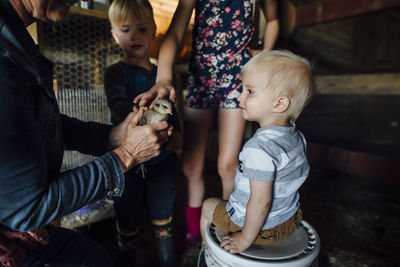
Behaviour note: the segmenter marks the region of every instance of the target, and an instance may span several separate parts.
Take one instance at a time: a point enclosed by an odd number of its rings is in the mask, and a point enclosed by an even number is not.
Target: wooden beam
[[[153,10],[155,22],[157,26],[157,30],[156,35],[165,35],[172,20],[175,11],[178,4],[179,0],[150,0],[150,2],[153,8]],[[194,21],[195,11],[193,10],[191,18],[188,27],[189,30],[191,30],[194,24]]]
[[[370,12],[393,7],[400,6],[400,0],[329,0],[322,0],[321,2],[314,4],[299,6],[296,10],[296,27],[303,26],[307,26],[321,23],[333,20]]]
[[[341,94],[364,95],[400,95],[400,73],[381,73],[379,74],[364,74],[342,75],[316,75],[315,79],[317,90],[316,94]]]

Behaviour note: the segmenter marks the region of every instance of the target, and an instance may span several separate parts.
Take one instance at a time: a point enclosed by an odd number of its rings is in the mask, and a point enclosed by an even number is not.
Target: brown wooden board
[[[286,48],[306,57],[314,61],[316,66],[316,73],[336,74],[398,72],[400,71],[400,8],[392,8],[362,15],[308,27],[297,28],[292,34],[288,42],[282,45]]]
[[[318,94],[331,94],[354,95],[400,95],[400,72],[395,73],[388,73],[366,74],[337,75],[316,75],[315,79],[317,91]]]
[[[352,16],[388,8],[395,7],[400,5],[400,1],[396,0],[354,0],[350,1],[346,0],[325,0],[319,2],[301,6],[297,8],[296,13],[296,26],[302,26],[316,24],[328,21],[346,17]]]
[[[316,95],[310,104],[304,111],[298,119],[296,123],[297,127],[303,132],[308,141],[333,146],[344,148],[350,150],[371,153],[391,157],[395,157],[400,158],[400,96],[396,95],[383,96],[381,95]]]

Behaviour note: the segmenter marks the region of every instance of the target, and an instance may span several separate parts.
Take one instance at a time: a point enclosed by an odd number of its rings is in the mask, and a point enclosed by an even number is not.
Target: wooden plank
[[[311,142],[344,148],[348,150],[395,157],[400,158],[400,121],[399,117],[400,111],[400,95],[316,95],[296,121],[296,125],[305,136],[308,141]]]
[[[393,7],[400,6],[400,0],[354,0],[350,1],[346,0],[325,0],[318,3],[309,5],[299,6],[296,10],[296,27],[303,26],[308,26],[346,17],[357,15],[365,13]]]
[[[155,22],[157,26],[157,30],[156,35],[165,35],[172,20],[175,11],[179,1],[177,0],[150,0],[150,2],[153,8],[153,11]],[[193,27],[194,23],[195,11],[193,10],[191,18],[189,22],[188,29],[190,32]]]
[[[72,6],[70,10],[72,14],[73,13],[88,16],[103,19],[108,19],[108,15],[106,12],[90,9],[85,9],[77,7]]]
[[[381,182],[392,184],[400,184],[400,168],[397,167],[400,165],[400,158],[395,158],[387,157],[366,153],[357,152],[343,149],[337,147],[324,145],[313,143],[308,143],[308,158],[311,165],[318,166],[338,171],[365,178],[373,179],[377,179]]]
[[[308,27],[299,27],[293,33],[285,47],[296,48],[297,52],[312,59],[316,64],[316,69],[319,74],[355,74],[400,72],[400,55],[399,51],[400,43],[400,7],[397,7],[340,20]]]
[[[381,73],[377,74],[364,74],[342,75],[319,75],[315,76],[315,80],[317,89],[317,94],[340,94],[363,95],[400,95],[400,73]]]

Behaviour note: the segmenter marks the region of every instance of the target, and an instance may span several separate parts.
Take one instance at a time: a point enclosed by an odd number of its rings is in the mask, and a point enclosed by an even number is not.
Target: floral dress
[[[192,52],[189,70],[189,91],[186,97],[186,106],[193,108],[237,108],[239,103],[237,99],[241,92],[242,88],[241,84],[240,71],[243,66],[250,58],[247,48],[253,34],[254,29],[252,19],[252,5],[251,0],[197,0],[195,23],[193,30],[193,37]]]

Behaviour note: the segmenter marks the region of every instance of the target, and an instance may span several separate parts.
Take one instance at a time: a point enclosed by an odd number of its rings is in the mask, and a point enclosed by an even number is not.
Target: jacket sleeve
[[[109,107],[113,118],[117,120],[118,122],[122,122],[131,111],[132,113],[133,103],[128,100],[126,84],[125,86],[124,82],[124,78],[121,70],[117,69],[114,64],[106,70],[104,78],[104,85],[107,101]]]
[[[66,150],[73,150],[78,151],[85,154],[89,154],[99,156],[105,153],[109,150],[108,147],[110,132],[113,126],[94,122],[84,122],[74,118],[72,118],[62,114],[61,116],[62,122],[62,129],[64,142]]]
[[[80,167],[63,173],[49,171],[49,166],[47,166],[46,155],[42,143],[42,138],[47,138],[41,135],[37,120],[35,116],[36,108],[33,103],[34,89],[31,85],[32,81],[25,77],[30,75],[24,72],[22,67],[15,63],[4,50],[0,49],[0,140],[0,224],[18,231],[29,231],[48,224],[55,219],[72,212],[94,201],[105,197],[120,196],[124,186],[124,177],[116,156],[113,152],[109,152],[91,162]],[[89,131],[84,138],[88,140],[99,128],[95,125],[94,130]],[[79,125],[74,121],[69,121],[67,125]],[[86,151],[93,151],[90,144]],[[67,137],[71,141],[74,135],[72,134]],[[76,127],[85,128],[82,124]]]

